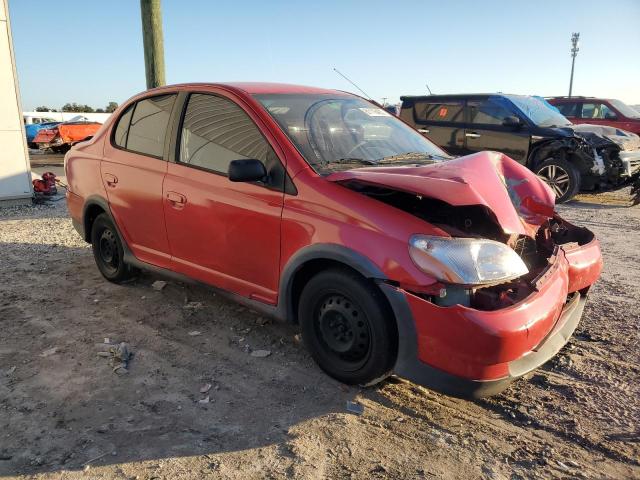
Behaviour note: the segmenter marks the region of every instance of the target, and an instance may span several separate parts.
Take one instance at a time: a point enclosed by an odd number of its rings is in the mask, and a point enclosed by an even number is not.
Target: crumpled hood
[[[506,234],[520,234],[534,237],[538,227],[554,215],[555,196],[550,188],[528,169],[503,154],[495,152],[482,152],[456,159],[423,166],[370,167],[337,172],[325,177],[330,181],[340,183],[356,182],[395,189],[440,200],[454,206],[484,205],[495,215],[498,223]]]
[[[640,149],[640,137],[634,133],[613,127],[601,125],[583,124],[573,125],[565,128],[572,130],[577,135],[588,140],[607,139],[619,146],[622,150],[631,151]]]

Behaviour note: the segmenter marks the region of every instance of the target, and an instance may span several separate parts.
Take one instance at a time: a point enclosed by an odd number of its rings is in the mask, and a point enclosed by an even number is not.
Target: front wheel
[[[351,384],[371,385],[384,379],[390,374],[397,355],[397,333],[392,314],[381,293],[375,286],[356,273],[348,270],[332,269],[317,274],[309,281],[302,292],[299,303],[299,316],[304,342],[316,362],[327,374],[344,383]]]
[[[563,203],[568,201],[576,195],[580,189],[580,174],[576,167],[567,161],[563,159],[550,158],[541,163],[538,167],[536,173],[538,177],[546,183],[554,192],[556,196],[556,203]]]
[[[91,241],[95,261],[102,275],[108,280],[115,283],[121,283],[131,279],[135,276],[135,270],[124,262],[124,250],[118,233],[113,223],[107,214],[103,213],[96,217],[93,223],[91,231]]]

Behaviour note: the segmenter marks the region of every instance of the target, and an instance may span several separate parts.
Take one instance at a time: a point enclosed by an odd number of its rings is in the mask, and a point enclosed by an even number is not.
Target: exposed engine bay
[[[535,238],[519,234],[505,234],[491,210],[484,205],[454,206],[440,200],[388,188],[364,184],[357,182],[348,182],[346,186],[363,194],[411,214],[441,229],[453,237],[490,239],[506,244],[518,254],[528,268],[529,273],[511,281],[497,285],[476,287],[472,288],[461,285],[438,283],[436,286],[411,292],[439,306],[464,305],[475,309],[488,311],[504,308],[523,300],[538,288],[540,280],[553,263],[561,247],[569,248],[572,244],[585,245],[595,238],[593,233],[584,228],[574,226],[555,216],[540,226],[535,234]]]

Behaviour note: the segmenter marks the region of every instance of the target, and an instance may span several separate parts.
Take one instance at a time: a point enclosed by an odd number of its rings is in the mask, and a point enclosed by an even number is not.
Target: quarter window
[[[115,129],[113,141],[116,146],[138,153],[161,158],[163,154],[167,127],[176,96],[175,93],[148,98],[140,101],[129,107],[119,119]]]
[[[497,125],[501,125],[506,117],[513,115],[513,113],[503,106],[490,100],[472,101],[468,102],[469,116],[469,121],[474,124]]]
[[[134,105],[130,105],[127,109],[123,115],[119,118],[116,127],[114,135],[114,143],[118,146],[122,148],[126,148],[127,138],[130,123]]]
[[[415,109],[416,118],[418,121],[423,120],[437,122],[463,122],[463,107],[462,102],[442,102],[436,103],[416,102]]]
[[[252,120],[240,107],[230,100],[210,94],[190,94],[182,125],[179,156],[179,162],[226,175],[231,161],[242,159],[258,159],[264,164],[269,176],[269,186],[281,188],[284,184],[284,168],[268,143]]]

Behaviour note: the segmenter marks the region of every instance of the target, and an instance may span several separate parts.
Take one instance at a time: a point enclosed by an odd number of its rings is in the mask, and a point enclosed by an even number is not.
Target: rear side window
[[[114,134],[114,142],[117,146],[134,152],[159,158],[163,157],[166,131],[176,95],[172,94],[153,97],[142,100],[129,107],[119,119]]]
[[[462,123],[464,121],[463,114],[463,102],[444,102],[432,103],[419,101],[415,103],[415,113],[417,121],[454,122],[458,122]]]
[[[469,119],[470,123],[476,124],[493,125],[501,125],[506,117],[513,115],[511,111],[494,101],[487,99],[488,100],[468,101]]]
[[[183,163],[196,166],[227,175],[229,163],[233,160],[244,159],[258,159],[268,167],[272,153],[269,145],[254,123],[242,109],[234,103],[228,100],[217,96],[205,94],[192,94],[189,99],[183,122],[181,137],[179,161]]]
[[[562,115],[569,117],[569,116],[573,117],[577,116],[577,110],[578,104],[574,102],[565,102],[567,103],[563,103],[555,105],[554,106],[559,110]]]

